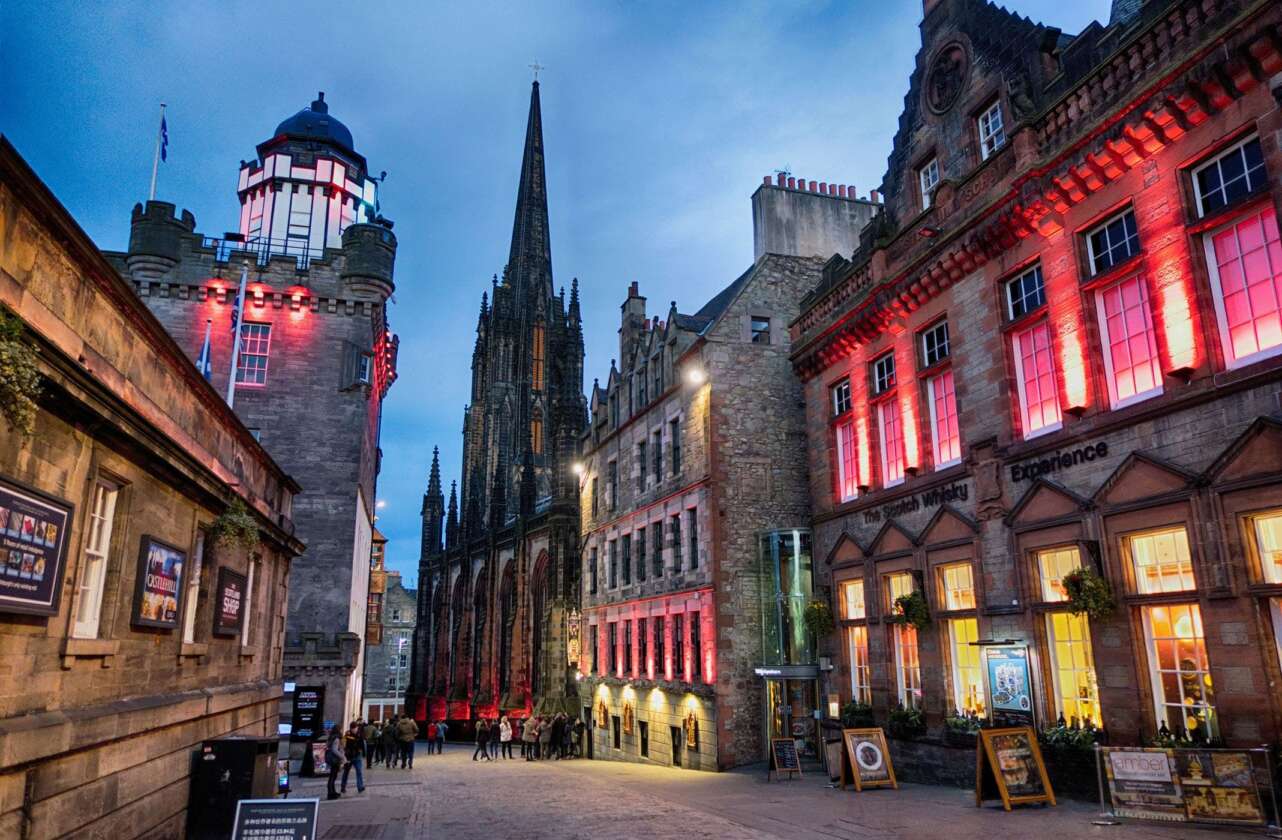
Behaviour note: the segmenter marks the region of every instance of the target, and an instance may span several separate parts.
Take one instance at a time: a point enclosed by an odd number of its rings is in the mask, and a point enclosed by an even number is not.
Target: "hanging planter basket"
[[[41,390],[35,347],[22,340],[24,325],[20,318],[0,308],[0,411],[8,427],[19,435],[28,436],[34,432],[37,403]]]
[[[910,625],[919,630],[923,630],[931,624],[931,618],[928,605],[923,594],[918,589],[908,594],[900,596],[895,599],[893,612],[885,619],[889,623]]]
[[[1116,602],[1109,582],[1091,569],[1083,567],[1066,574],[1062,581],[1066,591],[1069,608],[1074,615],[1084,614],[1093,619],[1101,619],[1110,615],[1116,610]]]
[[[821,639],[832,633],[835,628],[835,623],[831,609],[826,602],[819,600],[813,600],[806,607],[803,614],[803,619],[807,627],[817,638]]]
[[[216,545],[227,547],[239,547],[250,553],[259,546],[258,525],[240,498],[235,498],[221,515],[214,520],[209,529],[209,536]]]

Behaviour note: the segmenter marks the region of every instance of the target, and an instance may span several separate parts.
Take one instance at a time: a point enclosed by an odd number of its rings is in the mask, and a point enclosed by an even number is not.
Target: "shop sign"
[[[304,742],[313,741],[323,736],[323,732],[317,730],[324,707],[325,690],[323,686],[298,688],[294,695],[293,702],[290,740],[296,742]]]
[[[1035,726],[1030,666],[1027,647],[1022,645],[987,645],[983,647],[987,696],[991,722],[995,726]]]
[[[956,501],[967,501],[969,497],[969,485],[965,482],[956,482],[946,486],[934,488],[875,508],[863,511],[864,524],[875,524],[883,520],[914,513],[920,510],[933,508]]]
[[[240,634],[243,617],[247,580],[246,576],[225,567],[220,567],[217,583],[214,616],[213,634],[217,636],[232,637]]]
[[[1255,773],[1252,751],[1206,749],[1122,748],[1101,747],[1102,767],[1114,816],[1132,818],[1216,824],[1264,825],[1266,821]]]
[[[44,615],[57,614],[73,508],[72,504],[0,478],[0,611]]]
[[[318,808],[318,798],[305,799],[266,799],[237,801],[232,840],[313,840],[316,836]]]
[[[132,625],[174,630],[177,626],[179,610],[179,599],[184,587],[186,553],[149,535],[143,535],[140,548],[132,619]]]
[[[1033,479],[1090,462],[1108,456],[1109,448],[1106,441],[1100,441],[1095,443],[1056,453],[1039,459],[1035,459],[1018,464],[1011,465],[1010,471],[1011,481],[1016,483]]]

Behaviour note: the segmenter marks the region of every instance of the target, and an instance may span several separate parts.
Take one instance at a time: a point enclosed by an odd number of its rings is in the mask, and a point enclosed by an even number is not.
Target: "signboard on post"
[[[767,775],[769,780],[771,773],[777,774],[786,772],[801,775],[800,757],[797,751],[795,739],[790,738],[772,738],[770,744],[770,758]]]
[[[880,727],[843,729],[844,754],[842,768],[841,788],[845,789],[847,783],[853,783],[857,792],[867,787],[888,786],[898,788],[884,732]]]
[[[314,840],[316,835],[318,807],[319,799],[266,799],[238,801],[233,826],[232,840]]]
[[[58,611],[73,506],[69,503],[30,489],[6,479],[0,479],[0,611],[54,616]]]
[[[982,729],[977,747],[976,772],[976,806],[981,808],[984,800],[1000,798],[1006,811],[1010,811],[1012,804],[1043,802],[1056,803],[1033,727],[1019,727],[1000,729]]]
[[[1215,824],[1265,825],[1267,821],[1261,798],[1251,751],[1240,750],[1119,747],[1100,747],[1101,770],[1114,817]],[[1262,762],[1267,767],[1268,754],[1261,754]]]
[[[324,705],[325,689],[322,685],[317,687],[298,687],[294,692],[290,739],[294,742],[308,742],[323,738],[325,734],[320,728]]]
[[[993,644],[983,646],[985,684],[988,697],[991,723],[996,727],[1035,727],[1036,723],[1033,708],[1033,693],[1027,646],[1017,644]]]

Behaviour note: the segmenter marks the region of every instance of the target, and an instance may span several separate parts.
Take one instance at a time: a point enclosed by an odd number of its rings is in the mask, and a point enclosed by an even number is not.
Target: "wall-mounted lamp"
[[[684,375],[688,384],[695,386],[701,386],[707,379],[707,374],[703,368],[695,366],[691,366],[686,368]]]

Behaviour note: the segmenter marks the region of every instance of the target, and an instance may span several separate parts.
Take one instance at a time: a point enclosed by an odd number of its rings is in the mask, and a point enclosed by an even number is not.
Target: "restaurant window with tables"
[[[1008,321],[1014,326],[1010,333],[1011,348],[1016,384],[1020,428],[1025,439],[1055,431],[1061,427],[1062,421],[1058,390],[1058,379],[1049,323],[1044,311],[1046,305],[1045,286],[1040,265],[1035,265],[1004,283],[1005,308]]]
[[[918,636],[916,628],[909,624],[891,624],[890,631],[897,699],[906,708],[921,708],[922,697],[920,664],[918,646]],[[911,594],[915,588],[912,572],[897,572],[885,576],[884,581],[887,600],[885,606],[888,615],[896,612],[895,602],[897,598]]]
[[[1040,600],[1046,609],[1044,617],[1049,668],[1052,682],[1052,713],[1055,718],[1062,717],[1068,724],[1083,724],[1089,722],[1099,726],[1103,724],[1099,701],[1099,690],[1094,664],[1089,619],[1085,614],[1073,614],[1064,605],[1068,598],[1063,578],[1081,566],[1081,550],[1076,544],[1038,549],[1035,554],[1036,570]]]
[[[847,651],[847,659],[850,670],[851,698],[856,702],[867,704],[871,703],[871,688],[864,583],[862,577],[839,583],[841,616]]]

